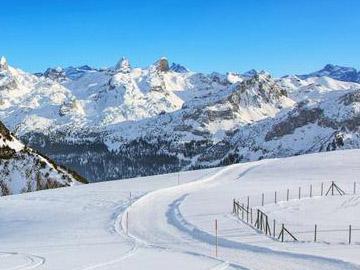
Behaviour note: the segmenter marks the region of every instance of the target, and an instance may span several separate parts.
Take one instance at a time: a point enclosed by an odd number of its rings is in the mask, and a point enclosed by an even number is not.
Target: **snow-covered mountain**
[[[360,84],[353,82],[345,82],[325,76],[288,76],[276,79],[266,72],[252,70],[243,74],[230,72],[225,74],[216,73],[206,74],[193,72],[178,64],[170,64],[165,57],[144,68],[133,67],[128,59],[122,57],[114,67],[98,69],[87,66],[49,69],[45,72],[33,75],[11,67],[4,58],[1,62],[0,81],[0,117],[9,128],[31,146],[45,153],[56,161],[77,171],[82,175],[94,181],[163,173],[184,169],[191,169],[273,157],[346,148],[358,148],[360,144],[359,135]]]
[[[359,71],[354,68],[350,67],[346,67],[335,65],[328,64],[322,69],[318,71],[310,73],[306,75],[299,75],[300,78],[304,79],[312,77],[321,77],[325,76],[330,77],[337,80],[344,81],[355,82],[360,83],[360,71]]]
[[[51,160],[26,146],[16,139],[4,125],[0,121],[0,196],[53,188],[75,185],[85,181],[81,176],[62,167],[57,165]]]

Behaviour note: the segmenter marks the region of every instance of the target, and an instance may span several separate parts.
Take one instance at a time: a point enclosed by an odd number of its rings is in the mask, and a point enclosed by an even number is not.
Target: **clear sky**
[[[165,55],[170,60],[184,65],[195,71],[211,72],[215,70],[220,72],[231,71],[243,72],[252,68],[266,70],[278,76],[290,73],[302,73],[316,70],[328,63],[360,67],[360,0],[354,0],[176,0],[134,0],[130,1],[112,0],[87,1],[77,0],[44,0],[16,0],[6,1],[0,0],[0,55],[6,55],[10,64],[32,72],[41,71],[50,66],[63,66],[89,64],[96,67],[113,66],[122,55],[128,57],[133,66],[147,66],[160,57]]]

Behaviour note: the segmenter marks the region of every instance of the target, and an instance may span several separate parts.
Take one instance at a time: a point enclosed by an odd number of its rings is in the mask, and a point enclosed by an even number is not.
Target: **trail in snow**
[[[16,252],[0,252],[0,270],[27,270],[34,269],[44,264],[46,259],[42,257],[29,254],[24,254]]]
[[[227,270],[235,269],[246,270],[248,269],[239,265],[222,260],[219,258],[214,258],[214,257],[192,251],[186,251],[178,249],[170,249],[166,247],[154,244],[148,242],[143,239],[137,237],[130,232],[126,232],[126,221],[127,223],[126,216],[130,213],[130,209],[132,209],[132,204],[130,204],[128,208],[120,215],[118,217],[119,222],[116,223],[116,231],[124,237],[126,237],[132,241],[135,250],[142,248],[152,249],[156,249],[170,253],[176,256],[179,256],[179,254],[184,254],[196,257],[204,258],[211,261],[220,262],[206,269],[209,270],[222,270],[229,269]],[[199,181],[203,181],[207,179],[206,175],[195,180]],[[144,195],[133,202],[136,203],[141,200],[142,198],[148,196]],[[189,264],[188,268],[192,267]],[[130,224],[132,218],[130,217]],[[214,177],[213,175],[208,177]],[[178,186],[181,188],[182,185]],[[152,194],[153,192],[149,193]]]
[[[249,165],[244,165],[242,171],[239,175],[239,168],[234,169],[233,165],[224,169],[219,173],[212,176],[207,179],[177,187],[169,188],[157,191],[147,195],[137,201],[130,209],[130,215],[132,215],[135,224],[131,227],[130,231],[133,236],[149,244],[172,250],[190,251],[208,255],[211,251],[215,242],[214,236],[197,228],[185,220],[180,211],[180,204],[187,198],[191,202],[191,194],[195,192],[200,192],[204,190],[207,192],[212,189],[216,189],[219,185],[225,185],[230,182],[235,180],[239,181],[248,172],[252,170],[261,169],[258,164],[253,164]],[[313,269],[360,269],[357,265],[340,260],[327,258],[320,256],[313,256],[309,255],[275,250],[220,238],[218,243],[223,249],[220,259],[227,261],[245,268],[256,269]],[[203,206],[202,211],[209,211],[211,206],[207,207]],[[151,223],[146,221],[151,219]]]

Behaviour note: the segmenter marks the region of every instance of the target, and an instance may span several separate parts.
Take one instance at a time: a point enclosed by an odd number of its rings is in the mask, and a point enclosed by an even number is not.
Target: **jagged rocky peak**
[[[272,77],[270,73],[263,70],[259,71],[257,71],[253,70],[253,72],[251,76],[245,76],[245,78],[247,78],[244,82],[247,84],[265,84],[263,83],[272,84],[270,85],[276,84],[275,80]]]
[[[157,61],[156,61],[154,65],[156,68],[156,70],[162,72],[166,72],[170,70],[169,63],[166,57],[163,57],[161,58]]]
[[[287,97],[287,93],[286,89],[282,88],[271,76],[271,74],[265,71],[260,71],[255,74],[250,78],[242,82],[238,85],[238,89],[241,92],[245,92],[250,90],[255,92],[254,94],[261,96],[266,99],[277,99],[282,96]]]
[[[257,70],[253,69],[250,70],[242,74],[242,76],[249,78],[254,76],[258,73],[259,73]]]
[[[3,55],[0,59],[0,71],[7,70],[8,70],[8,65],[7,60]]]
[[[55,67],[57,68],[49,68],[44,72],[43,76],[45,76],[45,77],[58,82],[63,82],[67,80],[67,77],[63,68],[59,67]]]
[[[173,63],[172,64],[170,67],[170,70],[177,73],[186,73],[190,71],[189,69],[179,64]]]
[[[224,86],[231,84],[231,83],[228,79],[226,75],[216,72],[214,72],[209,75],[209,76],[213,82],[215,82]]]
[[[6,58],[2,56],[0,59],[0,91],[5,90],[9,90],[16,89],[18,85],[17,86],[17,82],[16,78],[9,69],[9,67]],[[3,100],[0,100],[0,105],[4,104],[3,103]]]
[[[324,66],[323,70],[331,71],[335,69],[336,65],[330,64],[328,64]]]
[[[319,77],[326,76],[332,78],[336,80],[352,82],[356,82],[359,83],[360,81],[360,71],[357,71],[355,68],[336,65],[331,64],[327,64],[320,70],[307,74],[301,75],[297,75],[302,79],[306,79],[310,77]]]
[[[128,59],[124,57],[122,57],[118,62],[115,67],[115,70],[119,72],[125,73],[129,73],[131,71],[131,67],[130,63]]]

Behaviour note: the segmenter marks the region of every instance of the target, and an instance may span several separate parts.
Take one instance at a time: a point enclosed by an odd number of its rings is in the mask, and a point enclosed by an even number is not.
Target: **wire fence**
[[[276,209],[275,204],[281,203],[283,205],[290,201],[299,200],[306,198],[312,198],[325,196],[329,198],[336,198],[333,196],[348,198],[357,194],[357,182],[339,185],[333,181],[331,182],[321,183],[304,187],[298,187],[285,189],[280,191],[268,192],[250,196],[245,196],[237,200],[233,199],[233,214],[235,215],[245,223],[254,229],[262,232],[273,239],[284,242],[289,241],[316,242],[346,244],[360,244],[360,225],[354,224],[343,224],[343,220],[340,220],[342,216],[333,216],[336,220],[335,224],[324,223],[318,224],[321,220],[321,213],[318,220],[312,220],[314,224],[307,224],[309,221],[288,220],[288,218],[277,215],[277,219],[268,215],[266,212],[266,207],[272,204],[272,209]],[[351,217],[355,217],[355,213],[346,213]],[[316,209],[313,209],[313,214],[317,215]],[[353,203],[357,204],[357,198]]]

